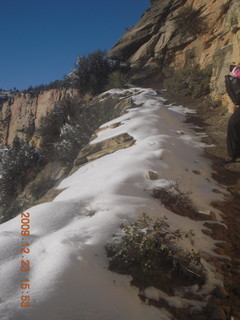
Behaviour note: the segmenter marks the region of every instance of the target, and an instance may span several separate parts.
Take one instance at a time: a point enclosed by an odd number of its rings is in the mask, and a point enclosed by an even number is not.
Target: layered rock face
[[[133,145],[135,141],[131,135],[130,137],[127,133],[123,133],[112,138],[107,139],[101,142],[93,144],[89,144],[81,150],[76,160],[75,161],[75,165],[81,165],[91,161],[95,160],[108,154],[110,154],[118,150],[124,149],[129,147]]]
[[[71,89],[53,89],[41,92],[38,96],[31,96],[31,94],[19,93],[15,95],[10,99],[8,101],[4,102],[0,111],[0,123],[1,121],[0,130],[0,145],[11,145],[16,135],[21,139],[25,139],[28,132],[30,130],[34,131],[40,127],[41,123],[41,119],[45,116],[52,110],[56,103],[60,102],[67,95],[72,96],[76,94],[76,91]]]
[[[158,75],[161,81],[161,71],[164,66],[171,66],[174,68],[178,68],[190,60],[192,60],[199,64],[201,68],[211,64],[213,65],[213,73],[211,81],[212,93],[213,99],[223,101],[227,99],[225,92],[224,75],[229,73],[229,64],[240,64],[240,0],[175,0],[171,1],[167,0],[156,0],[153,4],[144,14],[139,22],[127,32],[111,50],[108,55],[109,57],[129,62],[133,66],[140,67],[145,71],[147,76],[154,73]],[[187,29],[189,17],[186,14],[189,8],[198,13],[195,22],[201,24],[202,28],[201,32],[194,34],[195,25],[194,24]],[[179,19],[183,21],[185,17],[185,26],[179,27]]]

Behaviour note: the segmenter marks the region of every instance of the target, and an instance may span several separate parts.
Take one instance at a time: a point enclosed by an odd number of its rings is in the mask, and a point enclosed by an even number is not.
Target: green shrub
[[[98,129],[100,125],[117,117],[122,111],[114,109],[115,100],[110,97],[101,102],[96,99],[85,105],[79,96],[76,97],[64,99],[61,103],[58,103],[55,107],[42,121],[42,123],[38,133],[41,137],[41,151],[46,158],[50,161],[59,161],[70,167],[75,159],[78,153],[89,141],[94,131]]]
[[[78,89],[81,94],[87,93],[88,92],[95,95],[103,91],[106,85],[109,73],[113,71],[113,66],[105,58],[106,52],[99,50],[92,53],[87,56],[80,56],[77,61],[76,66],[71,76],[72,84]]]
[[[122,72],[118,70],[109,74],[108,78],[108,82],[106,88],[108,90],[114,88],[127,88],[128,86],[128,80],[127,75]]]
[[[55,105],[54,109],[42,119],[42,123],[38,133],[41,137],[41,149],[45,157],[50,161],[56,161],[56,160],[68,165],[72,163],[79,151],[89,140],[93,132],[96,128],[91,122],[91,114],[88,107],[84,106],[80,97],[78,96],[71,98],[67,97],[59,103]],[[99,124],[97,114],[96,115],[95,123]]]
[[[1,165],[1,169],[2,173],[1,178],[1,187],[5,185],[4,189],[6,193],[13,194],[18,191],[21,191],[29,180],[31,180],[32,173],[37,173],[39,170],[39,163],[38,163],[40,155],[37,149],[28,145],[24,142],[18,138],[14,138],[13,146],[8,148],[2,158]]]
[[[59,139],[61,131],[61,127],[64,123],[64,117],[60,111],[56,106],[51,112],[46,115],[46,117],[42,118],[41,125],[39,129],[38,128],[38,132],[41,137],[41,142],[40,147],[44,155],[45,156],[46,156],[49,161],[53,160],[54,148],[54,142],[58,139]]]
[[[92,95],[96,95],[103,92],[108,84],[109,80],[109,75],[115,71],[119,70],[122,75],[118,75],[118,85],[124,81],[123,73],[129,71],[129,65],[125,63],[121,63],[120,61],[106,58],[106,51],[98,50],[86,56],[82,56],[78,57],[75,67],[68,77],[68,83],[79,90],[80,94],[90,93]],[[112,76],[116,79],[116,75]]]
[[[204,68],[205,69],[200,69],[200,66],[197,64],[189,63],[183,67],[176,70],[170,69],[165,72],[166,77],[164,81],[164,85],[169,93],[176,95],[183,96],[192,96],[196,98],[210,93],[210,81],[212,73],[212,66],[210,65]]]
[[[23,133],[24,131],[26,142],[28,143],[31,139],[33,136],[35,132],[35,125],[33,120],[32,123],[30,123],[28,127],[24,128]]]
[[[31,147],[16,137],[13,142],[13,146],[7,148],[1,156],[1,161],[0,166],[1,170],[0,183],[0,204],[4,211],[4,215],[10,218],[14,215],[18,213],[19,204],[14,202],[19,192],[22,192],[27,183],[31,181],[36,175],[44,164],[39,162],[41,156],[38,151],[38,150],[33,147]]]
[[[119,273],[131,275],[136,283],[140,283],[144,287],[152,285],[157,287],[161,287],[161,283],[169,276],[175,283],[179,283],[183,282],[191,284],[197,283],[201,285],[204,281],[204,271],[201,263],[199,254],[193,252],[186,252],[177,244],[180,239],[193,236],[193,232],[184,233],[178,230],[171,232],[165,218],[154,221],[144,214],[138,221],[129,225],[123,225],[121,228],[122,232],[121,236],[116,237],[114,242],[107,244],[106,248],[109,259],[109,269]]]
[[[207,25],[204,17],[200,16],[201,12],[201,8],[199,9],[195,9],[190,6],[187,6],[180,9],[175,21],[176,26],[176,30],[185,37],[187,36],[191,36],[200,34],[204,33],[207,29]]]
[[[83,134],[81,126],[78,125],[72,126],[68,124],[65,124],[62,128],[59,141],[55,142],[53,146],[54,157],[62,162],[62,163],[67,165],[72,163],[73,161],[76,157],[79,151],[87,142],[89,138],[89,136],[84,137]]]

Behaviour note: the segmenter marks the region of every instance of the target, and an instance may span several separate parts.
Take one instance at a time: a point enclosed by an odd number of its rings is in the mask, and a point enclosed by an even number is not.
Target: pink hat
[[[232,71],[232,72],[234,76],[235,77],[240,78],[240,65],[237,65]]]

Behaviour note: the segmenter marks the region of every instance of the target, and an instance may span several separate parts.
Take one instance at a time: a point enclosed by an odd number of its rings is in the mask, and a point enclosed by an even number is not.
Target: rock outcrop
[[[133,145],[135,142],[134,138],[126,133],[124,133],[113,137],[97,143],[89,144],[81,150],[76,160],[75,161],[75,166],[77,166],[85,164],[88,162],[95,160],[108,154],[110,154],[118,150],[127,148]]]
[[[33,96],[28,93],[19,93],[14,95],[3,104],[0,110],[0,131],[0,145],[11,145],[16,135],[21,139],[25,139],[30,129],[33,132],[40,127],[41,123],[41,119],[45,116],[52,110],[56,103],[60,102],[62,99],[68,95],[73,96],[76,94],[76,91],[72,89],[50,89],[52,90],[42,91],[39,95]]]
[[[156,79],[162,80],[162,69],[167,66],[178,68],[191,60],[199,64],[201,68],[206,66],[212,64],[213,68],[213,72],[211,81],[212,97],[215,100],[229,101],[225,93],[224,75],[229,72],[229,65],[240,63],[240,16],[239,12],[240,0],[175,0],[171,1],[167,0],[156,0],[144,14],[139,22],[127,32],[111,50],[108,54],[109,57],[130,63],[133,67],[140,68],[147,77],[154,74]],[[189,20],[187,14],[189,8],[196,12],[196,18],[193,25],[186,29]],[[198,33],[193,32],[198,22],[202,26]],[[179,21],[185,19],[185,25],[180,25]]]

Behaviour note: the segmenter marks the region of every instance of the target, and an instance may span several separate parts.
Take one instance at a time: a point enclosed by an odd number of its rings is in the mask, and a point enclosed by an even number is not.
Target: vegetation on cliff
[[[31,86],[22,92],[27,93],[32,97],[36,97],[42,92],[46,90],[66,88],[76,88],[81,96],[87,93],[94,96],[106,90],[106,88],[118,87],[121,88],[126,86],[127,78],[128,70],[129,72],[128,64],[123,64],[119,61],[106,58],[106,52],[101,50],[97,50],[85,56],[79,56],[75,65],[75,67],[68,75],[64,77],[64,80],[57,80],[45,85],[44,84],[33,87]]]
[[[165,74],[166,76],[164,80],[164,85],[167,89],[170,94],[182,96],[192,96],[196,98],[206,95],[210,93],[210,81],[212,73],[212,64],[202,69],[200,67],[198,64],[191,62],[180,68],[175,70],[171,68],[165,68]]]
[[[23,141],[21,141],[16,137],[12,146],[13,147],[8,147],[2,150],[1,156],[0,167],[1,172],[0,179],[0,202],[1,210],[3,213],[1,220],[4,221],[8,220],[17,214],[22,209],[20,204],[15,201],[18,194],[22,192],[27,183],[33,180],[44,165],[44,161],[41,161],[39,151],[35,148],[30,146]]]

